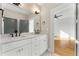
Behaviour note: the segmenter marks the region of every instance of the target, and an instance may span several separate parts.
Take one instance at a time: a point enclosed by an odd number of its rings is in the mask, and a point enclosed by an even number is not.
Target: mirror
[[[19,27],[19,31],[20,33],[25,32],[29,32],[29,21],[27,20],[20,20]]]
[[[15,30],[17,30],[17,20],[12,18],[5,17],[3,18],[4,22],[4,34],[13,33],[14,33]]]
[[[25,32],[33,33],[34,31],[34,20],[20,20],[19,27],[19,32],[22,32],[20,33]]]
[[[10,34],[15,32],[16,29],[19,33],[25,33],[29,32],[30,33],[34,33],[34,19],[28,20],[24,20],[20,19],[18,23],[17,19],[10,18],[6,17],[3,18],[4,22],[4,34]]]

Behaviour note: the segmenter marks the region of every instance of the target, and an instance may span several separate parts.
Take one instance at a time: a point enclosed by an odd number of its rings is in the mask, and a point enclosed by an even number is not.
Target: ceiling
[[[50,10],[53,8],[54,8],[59,5],[61,4],[59,3],[21,3],[21,7],[25,9],[27,9],[33,13],[34,12],[33,9],[36,8],[38,10],[40,10],[42,7]]]
[[[41,9],[39,8],[44,7],[50,9],[51,9],[59,5],[61,3],[22,3],[22,7],[26,9],[26,8],[30,10],[34,9],[32,8],[36,8]]]
[[[35,8],[40,9],[40,6],[34,3],[21,3],[21,7],[25,9],[27,9],[32,12],[33,12],[34,7]]]
[[[61,3],[38,3],[38,5],[42,6],[40,7],[50,8],[51,9],[59,5]]]

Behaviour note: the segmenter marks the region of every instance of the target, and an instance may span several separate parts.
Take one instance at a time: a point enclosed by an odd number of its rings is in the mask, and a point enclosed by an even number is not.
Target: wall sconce
[[[34,15],[35,14],[39,14],[40,13],[40,9],[39,11],[38,7],[34,7],[33,10]]]
[[[37,11],[35,11],[35,14],[39,14],[39,12]]]

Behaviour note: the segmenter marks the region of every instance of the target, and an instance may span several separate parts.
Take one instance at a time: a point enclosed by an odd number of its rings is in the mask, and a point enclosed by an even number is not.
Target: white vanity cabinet
[[[17,41],[4,44],[2,44],[2,52],[10,51],[10,50],[20,47],[24,45],[30,44],[31,43],[31,39],[27,39],[27,41],[25,37],[25,40],[21,40]]]
[[[2,45],[2,55],[10,55],[13,56],[11,55],[16,56],[21,55],[19,56],[28,55],[26,56],[31,55],[31,39],[28,39],[24,38],[24,39],[19,41],[7,43]]]
[[[22,38],[22,40],[20,40],[16,41],[3,44],[2,45],[2,55],[5,56],[37,56],[41,55],[46,51],[48,46],[47,44],[48,40],[47,42],[47,36],[45,35],[41,35],[37,36],[28,38]]]

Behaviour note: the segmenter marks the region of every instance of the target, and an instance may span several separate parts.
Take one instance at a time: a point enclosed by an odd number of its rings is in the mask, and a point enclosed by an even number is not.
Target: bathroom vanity
[[[1,48],[0,52],[1,50],[1,55],[4,56],[40,56],[41,55],[47,50],[48,46],[48,44],[47,46],[48,42],[47,35],[43,34],[39,35],[41,34],[38,34],[34,35],[29,35],[17,37],[1,37],[1,43],[0,41]]]

